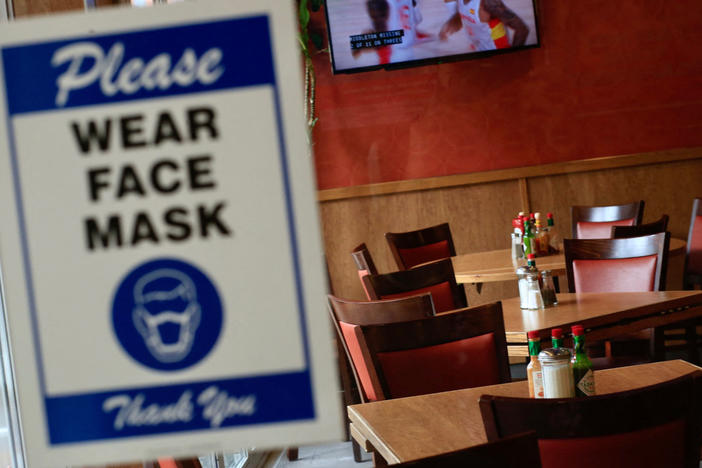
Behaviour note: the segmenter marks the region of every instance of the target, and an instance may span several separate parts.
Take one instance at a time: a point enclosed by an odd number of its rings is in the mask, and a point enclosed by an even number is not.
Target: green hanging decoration
[[[310,20],[310,10],[316,12],[321,8],[322,0],[299,0],[299,20],[300,26],[299,41],[304,60],[304,111],[309,133],[310,135],[318,119],[315,112],[316,88],[316,83],[312,52],[309,45],[311,41],[316,49],[321,52],[323,44],[323,38],[318,32],[310,32],[309,28]]]

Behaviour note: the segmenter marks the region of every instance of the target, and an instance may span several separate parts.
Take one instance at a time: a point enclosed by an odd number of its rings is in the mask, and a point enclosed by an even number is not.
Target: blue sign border
[[[314,403],[306,320],[306,313],[293,205],[280,99],[271,42],[270,19],[267,14],[160,28],[148,28],[123,34],[78,37],[63,41],[41,42],[1,48],[6,98],[6,116],[16,205],[20,230],[21,245],[41,394],[44,400],[49,444],[56,445],[139,436],[215,429],[256,424],[315,419],[316,415]],[[123,101],[138,100],[245,87],[269,83],[273,88],[280,160],[289,235],[304,353],[304,369],[300,371],[162,386],[117,389],[112,391],[48,396],[46,389],[44,363],[42,357],[30,251],[28,246],[25,213],[12,116],[35,111],[79,107]],[[164,36],[170,46],[191,46],[195,40],[195,49],[215,45],[234,55],[239,60],[255,60],[246,67],[247,75],[228,75],[229,66],[216,85],[195,87],[193,91],[184,89],[141,91],[130,96],[117,95],[107,100],[97,92],[97,85],[80,91],[62,108],[54,104],[56,70],[47,69],[47,54],[61,46],[82,40],[106,44],[118,39],[128,43],[146,44],[149,36],[158,38],[153,54],[164,48]],[[214,388],[234,401],[255,395],[255,412],[235,412],[216,424],[210,419],[194,416],[187,422],[185,416],[156,424],[126,425],[120,429],[114,428],[115,413],[105,414],[102,407],[105,400],[111,397],[120,397],[134,401],[141,398],[145,405],[165,398],[172,402],[192,391],[192,403],[196,405],[198,392]],[[252,38],[252,42],[237,44],[237,35]],[[139,55],[145,55],[142,47]]]

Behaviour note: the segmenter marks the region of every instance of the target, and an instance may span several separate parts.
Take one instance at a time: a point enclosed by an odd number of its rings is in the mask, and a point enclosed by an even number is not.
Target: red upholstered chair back
[[[376,392],[376,397],[387,399],[509,382],[510,378],[501,303],[498,302],[437,315],[429,318],[389,324],[360,326],[356,332],[362,352],[366,353],[372,364],[370,374],[377,376],[380,394]]]
[[[580,239],[599,239],[611,237],[611,231],[613,226],[633,226],[641,224],[643,216],[644,200],[624,205],[596,206],[571,206],[572,232],[573,238]]]
[[[376,275],[368,275],[363,278],[366,289],[372,300],[380,300],[398,298],[423,293],[430,292],[437,312],[443,312],[468,306],[464,287],[456,283],[454,270],[450,259],[444,259],[408,270]]]
[[[408,232],[396,233],[386,232],[385,236],[397,265],[400,270],[405,270],[424,263],[455,256],[456,253],[448,222],[439,225]]]
[[[667,254],[670,234],[668,232],[639,237],[616,239],[564,239],[564,248],[569,288],[571,292],[627,292],[656,291],[665,289],[665,273],[667,262]]]
[[[392,466],[398,468],[462,468],[469,467],[492,468],[541,468],[541,464],[538,444],[534,432],[508,437],[495,441],[469,448]]]
[[[683,377],[659,384],[634,390],[585,398],[547,399],[514,398],[483,395],[479,403],[488,440],[496,440],[503,437],[532,430],[537,434],[543,468],[559,468],[565,465],[571,468],[639,468],[643,467],[698,468],[699,458],[702,391],[702,371],[697,371]]]
[[[354,248],[351,253],[352,257],[357,268],[359,279],[368,299],[370,299],[370,296],[363,281],[363,277],[370,274],[379,274],[371,255],[365,243],[362,243]]]
[[[419,319],[435,315],[434,307],[430,293],[420,295],[390,300],[365,302],[344,300],[332,295],[328,295],[329,310],[338,335],[343,346],[357,385],[360,390],[362,401],[374,401],[378,399],[377,377],[371,375],[369,357],[361,349],[357,336],[357,328],[361,325],[380,324]]]
[[[702,283],[702,199],[694,198],[692,213],[687,242],[687,251],[685,272],[687,284]]]

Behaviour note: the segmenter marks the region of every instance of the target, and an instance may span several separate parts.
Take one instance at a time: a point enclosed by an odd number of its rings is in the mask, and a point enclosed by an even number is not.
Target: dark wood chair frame
[[[694,198],[693,205],[687,240],[685,263],[683,289],[694,289],[695,285],[702,285],[702,275],[694,274],[689,274],[687,271],[688,256],[691,248],[694,224],[697,216],[702,216],[702,198]]]
[[[379,300],[384,296],[416,290],[445,282],[449,283],[456,308],[468,307],[468,303],[464,287],[456,282],[455,275],[451,259],[445,259],[412,268],[412,269],[383,274],[364,276],[363,281],[372,300]]]
[[[669,220],[669,216],[665,214],[660,219],[653,222],[634,226],[612,226],[611,238],[622,238],[635,237],[666,232]]]
[[[575,282],[573,267],[573,260],[621,259],[653,255],[657,255],[656,271],[654,281],[654,291],[665,291],[665,286],[667,266],[667,260],[670,238],[670,233],[666,232],[630,238],[610,239],[564,239],[564,249],[566,269],[569,288],[570,292],[577,292]],[[649,345],[650,356],[655,360],[662,360],[664,356],[664,332],[662,327],[654,329]]]
[[[667,340],[685,341],[683,346],[671,346],[665,348],[667,349],[685,349],[691,362],[697,364],[699,360],[697,349],[697,337],[695,324],[695,320],[663,327],[658,332],[664,335],[658,339]],[[649,223],[636,226],[612,226],[612,238],[619,238],[634,237],[653,234],[667,231],[669,216],[665,214],[659,220]],[[700,279],[702,283],[702,275]]]
[[[415,320],[435,316],[435,311],[430,292],[419,295],[396,299],[377,301],[354,301],[342,299],[331,295],[327,295],[330,315],[338,337],[342,344],[358,389],[362,388],[361,383],[352,360],[350,352],[338,322],[343,322],[355,325],[376,325]],[[363,392],[359,392],[362,403],[368,402],[364,397]]]
[[[604,436],[632,432],[682,419],[686,422],[685,447],[685,467],[698,468],[700,451],[700,429],[702,418],[702,371],[697,371],[685,376],[658,384],[633,390],[583,398],[537,399],[505,397],[486,395],[480,396],[479,403],[484,426],[489,441],[528,431],[535,431],[538,439],[557,439]]]
[[[409,269],[401,255],[399,249],[415,248],[443,241],[447,241],[449,250],[451,256],[455,256],[456,252],[449,225],[448,223],[444,223],[438,225],[413,231],[398,233],[389,232],[385,234],[385,238],[388,243],[394,259],[400,271]]]
[[[380,301],[354,301],[342,299],[332,295],[327,295],[330,316],[343,350],[347,367],[351,371],[358,393],[358,401],[364,403],[368,402],[360,389],[362,388],[358,374],[351,358],[350,351],[342,333],[338,322],[341,321],[356,325],[365,325],[387,323],[429,317],[436,314],[430,292],[418,295],[403,298]],[[360,447],[356,441],[352,438],[352,445],[355,461],[359,463],[362,459]]]
[[[688,273],[688,263],[689,255],[692,245],[692,240],[694,226],[697,216],[702,216],[702,198],[694,198],[687,240],[683,279],[683,289],[688,290],[696,289],[697,284],[702,288],[702,275],[696,274]],[[691,361],[698,365],[700,361],[698,350],[700,343],[700,338],[697,332],[697,327],[702,325],[702,319],[695,319],[685,324],[685,341],[688,346],[688,353],[691,353]]]
[[[634,218],[634,226],[642,224],[645,202],[641,199],[640,201],[622,205],[596,206],[571,206],[572,237],[577,239],[577,222],[610,222]]]
[[[428,318],[387,324],[361,326],[356,331],[361,348],[373,366],[370,373],[372,379],[377,379],[378,390],[383,399],[393,398],[378,357],[379,353],[417,349],[456,341],[490,333],[494,333],[495,353],[498,365],[499,383],[509,383],[511,379],[501,302],[496,302],[479,306],[464,308]]]
[[[512,436],[465,449],[396,465],[397,468],[433,468],[437,467],[450,468],[478,467],[483,468],[541,468],[541,463],[539,449],[534,431]]]
[[[379,274],[377,269],[370,253],[365,243],[362,243],[356,247],[352,250],[351,254],[356,266],[359,271],[364,270],[371,274]]]
[[[576,292],[574,279],[573,260],[623,259],[653,255],[657,255],[657,262],[654,283],[654,291],[665,290],[668,251],[670,240],[670,232],[649,235],[630,238],[608,239],[564,239],[564,250],[567,275],[570,292]]]

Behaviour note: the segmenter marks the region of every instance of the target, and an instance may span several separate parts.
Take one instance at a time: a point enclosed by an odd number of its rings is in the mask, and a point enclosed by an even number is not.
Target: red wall
[[[693,0],[542,0],[539,5],[541,48],[456,63],[426,66],[398,71],[378,71],[349,75],[332,75],[327,53],[316,57],[318,122],[313,135],[319,189],[482,171],[680,147],[702,146],[702,1]],[[323,15],[316,15],[317,26],[323,23]]]

